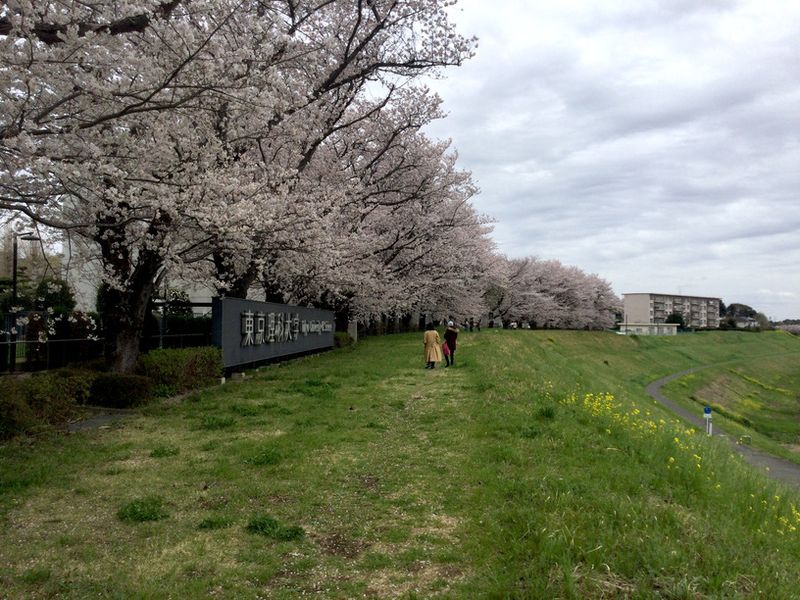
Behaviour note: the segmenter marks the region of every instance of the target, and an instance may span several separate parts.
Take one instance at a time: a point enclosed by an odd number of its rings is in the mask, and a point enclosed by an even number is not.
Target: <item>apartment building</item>
[[[704,328],[718,328],[720,320],[719,309],[721,300],[718,298],[648,293],[631,293],[623,294],[624,302],[624,323],[665,323],[668,316],[674,313],[682,314],[684,323],[687,327]]]

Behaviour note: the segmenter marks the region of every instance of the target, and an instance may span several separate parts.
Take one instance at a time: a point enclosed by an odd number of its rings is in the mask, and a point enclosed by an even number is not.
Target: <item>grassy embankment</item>
[[[713,406],[715,424],[721,425],[725,431],[741,439],[747,439],[754,446],[800,464],[800,362],[797,357],[779,355],[756,356],[717,365],[685,376],[670,383],[663,388],[664,393],[673,400],[699,414],[704,406]]]
[[[4,597],[233,598],[357,597],[538,598],[794,598],[800,574],[800,494],[777,486],[742,463],[723,442],[690,432],[647,399],[643,388],[652,379],[696,365],[727,362],[736,370],[756,361],[784,366],[800,359],[800,340],[779,334],[714,333],[672,338],[632,338],[601,332],[462,332],[456,368],[423,370],[420,335],[367,339],[354,348],[263,369],[252,379],[197,393],[181,403],[154,406],[114,428],[0,447],[0,588]],[[796,380],[762,378],[758,381],[797,392]]]

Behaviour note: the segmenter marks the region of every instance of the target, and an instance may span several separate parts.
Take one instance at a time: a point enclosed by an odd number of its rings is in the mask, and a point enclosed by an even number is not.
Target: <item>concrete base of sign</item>
[[[348,336],[352,339],[355,344],[358,340],[358,326],[357,321],[349,321],[347,331]]]
[[[226,377],[221,377],[220,380],[220,385],[222,385],[226,383]]]

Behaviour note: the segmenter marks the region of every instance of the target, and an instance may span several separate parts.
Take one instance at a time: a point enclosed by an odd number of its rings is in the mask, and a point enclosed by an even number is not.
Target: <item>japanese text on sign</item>
[[[256,346],[264,344],[288,342],[297,340],[301,335],[306,336],[312,334],[319,335],[333,331],[333,325],[330,321],[308,320],[301,320],[298,313],[263,312],[243,311],[241,315],[241,347]]]

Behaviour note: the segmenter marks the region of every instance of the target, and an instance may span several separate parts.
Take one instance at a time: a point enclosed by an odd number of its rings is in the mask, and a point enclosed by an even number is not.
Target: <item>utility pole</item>
[[[18,295],[17,291],[18,281],[18,239],[29,241],[39,241],[40,239],[34,231],[20,233],[12,232],[12,284],[11,307],[12,316],[10,346],[9,369],[11,372],[15,371],[17,350],[16,346],[17,336],[16,330],[17,324],[17,303]]]

